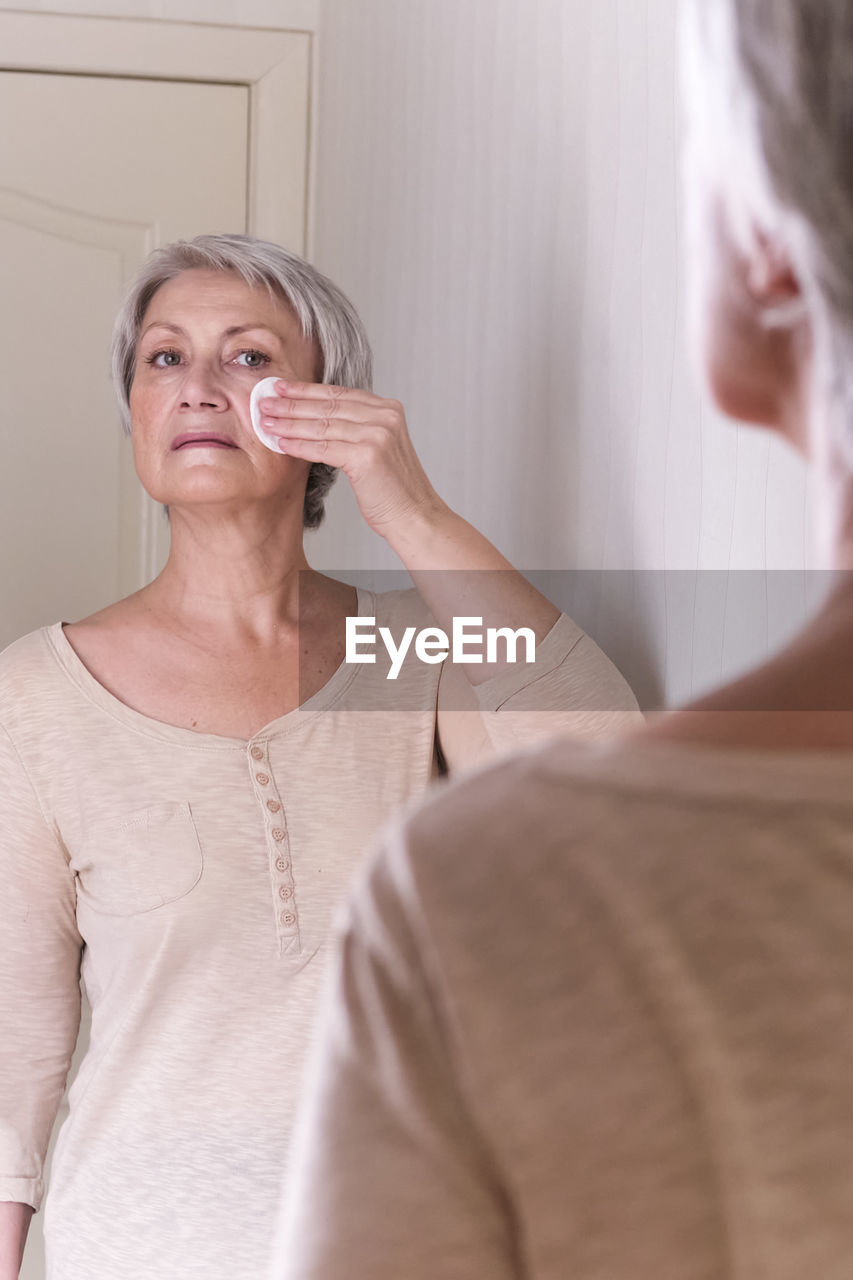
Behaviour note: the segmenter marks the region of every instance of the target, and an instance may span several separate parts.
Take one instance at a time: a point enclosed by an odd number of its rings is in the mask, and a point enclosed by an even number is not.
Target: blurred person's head
[[[853,0],[682,0],[682,76],[687,122],[684,174],[687,209],[691,349],[717,405],[730,416],[775,427],[806,453],[833,452],[847,470],[853,470]]]

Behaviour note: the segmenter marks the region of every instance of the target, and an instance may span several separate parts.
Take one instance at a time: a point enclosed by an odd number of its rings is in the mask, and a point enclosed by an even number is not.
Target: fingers
[[[361,389],[344,388],[329,384],[302,383],[281,379],[276,384],[277,395],[259,399],[258,405],[264,430],[277,438],[283,453],[311,461],[323,461],[334,467],[359,466],[368,457],[377,459],[388,456],[389,447],[407,440],[404,409],[398,401],[384,399]]]
[[[398,402],[372,397],[372,404],[346,396],[325,395],[308,398],[284,397],[263,397],[258,402],[262,427],[273,434],[280,434],[291,431],[295,434],[318,438],[329,436],[345,440],[356,440],[375,432],[399,432],[405,429],[405,417]]]
[[[382,398],[365,389],[338,386],[334,384],[302,382],[279,378],[276,388],[280,395],[301,399],[340,399],[373,403],[383,403]]]
[[[281,397],[273,398],[265,397],[258,400],[258,407],[263,419],[273,423],[290,420],[316,420],[366,422],[376,420],[378,410],[353,402],[346,403],[329,397],[322,399],[303,400]]]
[[[351,443],[325,439],[299,439],[290,437],[280,439],[281,449],[288,456],[305,459],[310,462],[323,462],[330,466],[346,470],[346,464],[353,461],[353,447]]]
[[[364,406],[373,411],[385,409],[402,413],[402,407],[397,401],[383,398],[363,389],[342,387],[331,384],[296,382],[279,379],[276,384],[277,395],[264,398],[259,402],[264,412],[276,413],[282,406],[299,405],[309,413],[311,407],[320,404],[325,406],[324,412],[330,416],[352,417],[354,413],[361,413]]]
[[[289,439],[337,441],[347,443],[381,442],[388,433],[388,427],[370,421],[358,422],[323,416],[299,418],[291,417],[265,417],[261,421],[264,430],[281,439],[284,444]]]

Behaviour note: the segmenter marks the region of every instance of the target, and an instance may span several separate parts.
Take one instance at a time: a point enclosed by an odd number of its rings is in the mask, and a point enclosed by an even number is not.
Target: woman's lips
[[[185,433],[173,439],[172,450],[174,451],[185,448],[198,447],[234,449],[238,447],[229,437],[199,433]]]

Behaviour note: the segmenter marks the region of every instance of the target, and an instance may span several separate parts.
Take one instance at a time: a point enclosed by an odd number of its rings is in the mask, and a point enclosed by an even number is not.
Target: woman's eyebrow
[[[263,323],[251,323],[245,325],[228,327],[224,332],[225,336],[234,336],[243,333],[255,330],[261,330],[268,334],[278,342],[282,341],[281,337]]]
[[[276,333],[263,323],[258,322],[237,326],[231,326],[224,331],[224,336],[229,337],[250,331],[261,330],[268,334],[278,342],[282,340]],[[185,335],[185,330],[180,326],[164,321],[154,321],[145,328],[140,335],[140,339],[152,329],[157,328],[166,329],[176,334]]]
[[[140,339],[152,329],[157,328],[163,328],[182,335],[184,331],[181,327],[167,322],[155,321],[147,325],[140,334]]]

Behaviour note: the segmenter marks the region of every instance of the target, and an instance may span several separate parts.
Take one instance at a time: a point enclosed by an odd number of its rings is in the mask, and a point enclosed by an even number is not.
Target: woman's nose
[[[228,404],[227,396],[217,376],[212,370],[195,367],[188,374],[183,386],[180,405],[189,409],[204,408],[217,410],[226,408]]]

